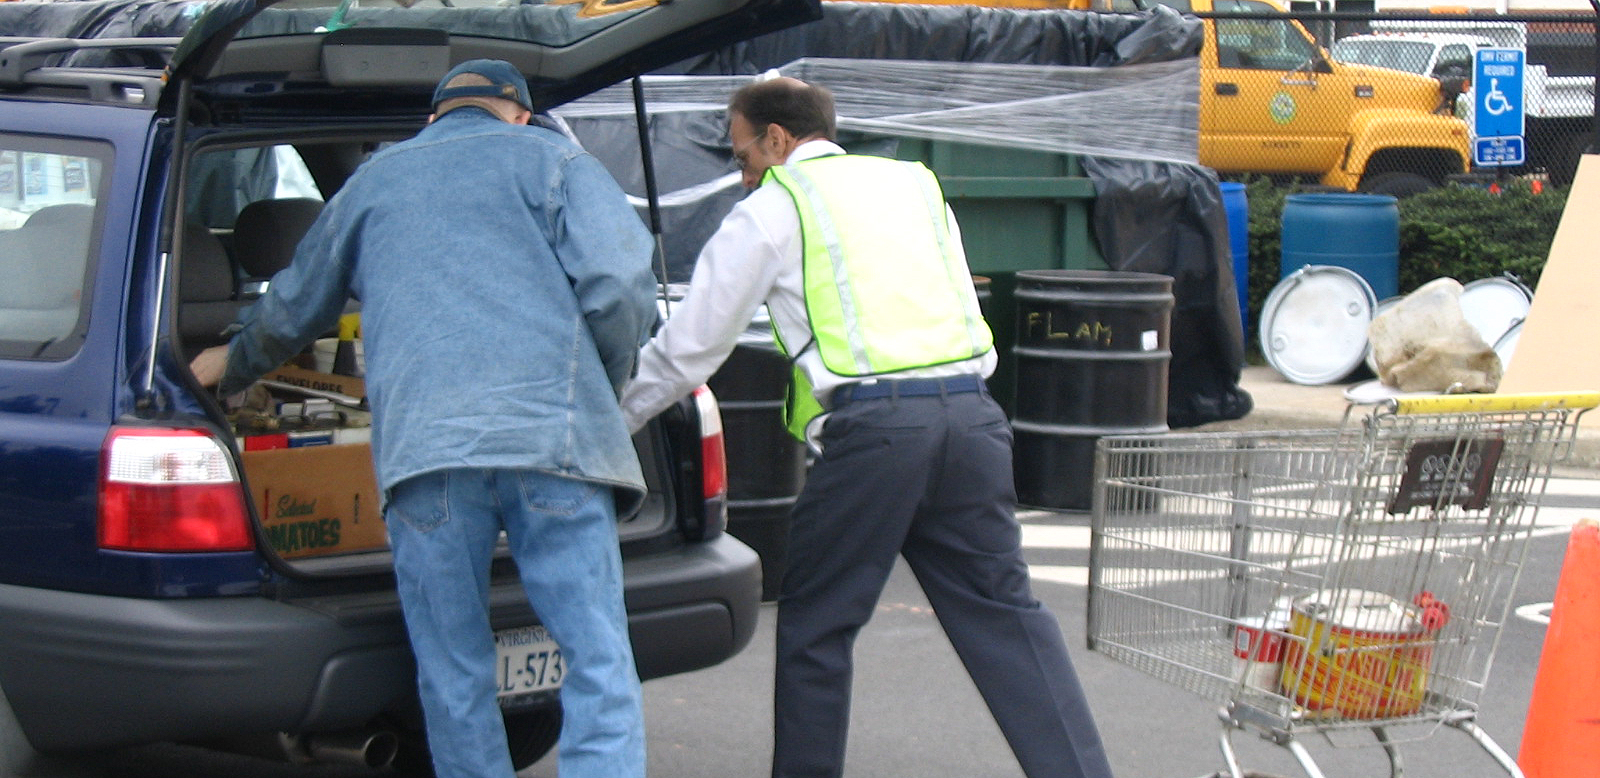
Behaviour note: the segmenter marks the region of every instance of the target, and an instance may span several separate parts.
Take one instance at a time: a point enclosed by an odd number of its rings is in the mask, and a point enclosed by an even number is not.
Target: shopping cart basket
[[[1287,432],[1195,433],[1106,437],[1098,442],[1091,550],[1088,631],[1090,648],[1221,704],[1221,748],[1230,778],[1243,778],[1230,736],[1248,726],[1288,750],[1311,778],[1324,775],[1295,735],[1369,729],[1386,752],[1394,777],[1403,771],[1396,743],[1430,736],[1442,723],[1466,731],[1509,775],[1522,776],[1514,762],[1475,722],[1476,711],[1519,574],[1530,529],[1553,462],[1569,454],[1581,413],[1600,404],[1600,392],[1547,395],[1456,395],[1393,399],[1366,411],[1350,411],[1337,429]]]

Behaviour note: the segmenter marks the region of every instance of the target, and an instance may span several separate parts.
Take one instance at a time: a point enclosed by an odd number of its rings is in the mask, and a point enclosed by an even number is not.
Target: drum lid
[[[1460,303],[1463,314],[1467,320],[1481,336],[1485,344],[1493,346],[1514,325],[1526,317],[1531,306],[1532,293],[1525,285],[1511,278],[1497,277],[1472,281],[1464,286],[1460,298]]]
[[[1508,369],[1517,346],[1524,324],[1523,320],[1518,320],[1493,344],[1493,348],[1500,360],[1503,371]]]
[[[1307,265],[1284,279],[1272,290],[1264,304],[1260,326],[1260,345],[1267,362],[1288,380],[1298,384],[1313,385],[1332,383],[1348,376],[1363,364],[1368,348],[1368,329],[1378,302],[1369,284],[1356,272],[1337,266]]]

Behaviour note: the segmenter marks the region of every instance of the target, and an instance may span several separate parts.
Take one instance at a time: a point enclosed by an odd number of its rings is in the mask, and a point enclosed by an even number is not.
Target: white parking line
[[[1546,492],[1549,495],[1576,496],[1593,497],[1600,496],[1600,478],[1591,479],[1587,478],[1550,478]]]
[[[1030,565],[1029,572],[1032,580],[1077,586],[1087,586],[1089,578],[1089,570],[1087,566]]]
[[[1077,549],[1087,549],[1090,545],[1091,532],[1088,526],[1061,526],[1024,524],[1021,528],[1022,532],[1022,544],[1024,548]]]

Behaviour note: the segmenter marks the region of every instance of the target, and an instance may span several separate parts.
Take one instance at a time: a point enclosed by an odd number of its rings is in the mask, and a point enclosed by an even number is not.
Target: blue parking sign
[[[1525,63],[1523,50],[1508,48],[1487,48],[1476,51],[1473,78],[1473,111],[1474,163],[1481,166],[1515,165],[1524,163],[1523,143],[1525,111],[1524,100],[1524,83]]]

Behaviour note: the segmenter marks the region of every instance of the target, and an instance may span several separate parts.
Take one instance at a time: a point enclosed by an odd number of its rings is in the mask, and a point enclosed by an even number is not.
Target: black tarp
[[[1245,416],[1254,406],[1249,394],[1237,386],[1244,362],[1242,329],[1231,262],[1226,215],[1214,173],[1205,167],[1085,156],[1083,166],[1096,183],[1098,193],[1094,213],[1095,232],[1103,255],[1116,270],[1158,273],[1174,277],[1174,303],[1171,323],[1172,341],[1168,396],[1168,425],[1176,428]]]
[[[207,5],[202,2],[175,2],[171,0],[96,0],[84,2],[0,2],[0,36],[79,38],[150,37],[181,36]]]
[[[910,60],[1108,67],[1197,56],[1202,42],[1199,22],[1166,9],[1138,14],[1107,14],[1083,11],[1029,10],[952,5],[826,2],[822,20],[759,37],[676,64],[657,72],[708,75],[754,74],[806,57]]]

